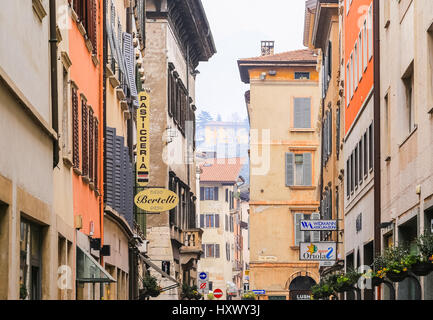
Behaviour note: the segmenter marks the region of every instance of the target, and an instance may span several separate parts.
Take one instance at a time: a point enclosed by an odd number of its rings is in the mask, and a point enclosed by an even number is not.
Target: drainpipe
[[[380,103],[381,99],[380,82],[380,15],[379,0],[374,0],[373,9],[373,13],[374,25],[373,29],[374,35],[374,227],[374,256],[376,257],[381,254],[381,231],[380,227],[381,219],[381,144],[380,135],[381,131],[380,122]]]
[[[57,46],[56,19],[56,5],[55,0],[50,0],[49,4],[50,26],[50,37],[49,41],[50,45],[50,61],[51,83],[51,95],[52,127],[55,132],[58,133],[58,87],[57,80],[58,82],[57,71]],[[59,160],[59,147],[58,140],[53,140],[53,168],[57,167]]]

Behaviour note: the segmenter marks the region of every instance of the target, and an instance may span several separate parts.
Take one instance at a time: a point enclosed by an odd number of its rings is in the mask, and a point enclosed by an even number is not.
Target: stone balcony
[[[182,232],[181,237],[181,241],[182,245],[180,249],[181,259],[181,264],[186,264],[192,259],[199,260],[200,256],[202,253],[202,237],[203,229],[190,229]]]

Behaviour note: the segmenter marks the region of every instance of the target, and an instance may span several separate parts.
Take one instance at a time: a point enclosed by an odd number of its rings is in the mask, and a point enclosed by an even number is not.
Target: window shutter
[[[332,76],[332,43],[333,42],[329,41],[328,50],[328,71],[329,81]]]
[[[89,25],[90,23],[89,30],[86,31],[89,33],[89,37],[92,44],[93,49],[92,53],[95,54],[97,53],[97,7],[96,0],[90,0],[89,8],[90,10],[90,14],[89,19],[90,17]]]
[[[319,231],[312,231],[311,234],[311,238],[312,242],[319,242],[320,240],[320,236],[321,232]],[[318,213],[312,213],[311,216],[311,220],[320,220],[320,214]]]
[[[332,209],[332,188],[329,193],[329,210],[328,219],[332,219],[333,218]]]
[[[200,216],[200,228],[204,228],[205,224],[204,223],[205,217],[202,213]]]
[[[214,200],[217,201],[218,201],[218,187],[214,187]]]
[[[215,214],[215,228],[219,228],[220,226],[220,216],[219,214]]]
[[[310,111],[311,107],[310,105],[311,103],[311,99],[309,98],[295,98],[294,101],[294,127],[297,128],[311,128],[311,115]]]
[[[303,181],[305,186],[311,186],[312,184],[312,154],[310,153],[304,153],[303,156],[303,171],[304,169],[303,176]]]
[[[93,111],[90,107],[89,109],[89,179],[92,183],[94,179],[94,126]]]
[[[74,168],[78,169],[80,167],[79,148],[79,128],[78,101],[78,97],[76,88],[72,88],[72,112],[73,140],[73,160]]]
[[[122,209],[122,199],[121,195],[122,181],[122,160],[123,156],[122,155],[123,137],[115,136],[114,143],[115,141],[114,156],[114,173],[115,177],[114,198],[114,205],[115,203],[114,209],[120,213]]]
[[[128,80],[128,85],[130,89],[131,95],[132,97],[136,98],[138,97],[137,90],[135,83],[135,76],[134,72],[135,72],[134,64],[135,60],[134,49],[132,42],[132,35],[124,31],[123,36],[123,50],[125,61],[127,78]]]
[[[115,167],[114,163],[115,143],[116,129],[114,128],[106,127],[106,149],[105,160],[106,166],[105,164],[106,179],[105,183],[106,185],[104,194],[106,203],[111,207],[114,208],[115,180],[115,174],[114,176]]]
[[[329,126],[328,131],[329,129],[328,136],[329,142],[328,154],[331,155],[332,153],[332,110],[333,109],[329,110],[329,117],[328,115]]]
[[[327,114],[325,120],[324,118],[324,123],[323,128],[324,126],[323,133],[323,162],[325,163],[327,162],[328,150],[327,146],[328,140],[328,121]]]
[[[105,26],[107,33],[107,37],[109,41],[110,51],[112,59],[114,59],[118,64],[119,58],[118,60],[117,53],[116,44],[114,30],[114,23],[115,17],[114,19],[115,12],[115,8],[112,2],[111,5],[111,21],[107,17]],[[115,69],[111,71],[115,72]]]
[[[85,100],[83,98],[82,103],[82,155],[82,175],[84,176],[88,176],[88,123],[88,117],[87,104]]]
[[[228,202],[228,189],[225,189],[225,202]]]
[[[300,222],[303,218],[303,214],[301,213],[295,213],[294,217],[295,233],[295,246],[299,246],[299,243],[303,241],[303,233],[304,232],[300,231]]]
[[[220,246],[219,244],[215,244],[215,258],[220,258]]]
[[[286,166],[286,186],[293,186],[294,184],[294,154],[292,153],[286,153],[286,162],[285,160]]]
[[[94,185],[96,190],[99,190],[98,183],[98,175],[99,165],[98,167],[99,159],[99,149],[98,151],[99,145],[99,126],[98,121],[95,117],[94,122],[94,132],[95,130],[94,139],[94,149],[95,147],[94,155]]]
[[[201,201],[205,200],[204,187],[200,187],[200,199]]]
[[[337,109],[336,120],[336,149],[337,159],[338,159],[340,151],[340,108]]]

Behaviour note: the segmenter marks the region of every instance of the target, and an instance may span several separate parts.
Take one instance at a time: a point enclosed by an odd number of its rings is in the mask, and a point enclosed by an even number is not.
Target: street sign
[[[300,254],[299,259],[303,261],[336,261],[336,242],[313,242],[315,243],[307,242],[300,242],[299,244],[300,248],[299,253]]]
[[[319,267],[330,267],[334,265],[335,263],[335,261],[320,261],[319,263]]]
[[[265,290],[253,290],[251,291],[258,295],[265,295]]]
[[[215,289],[213,292],[215,298],[219,299],[220,298],[223,296],[223,293],[221,289]]]
[[[204,295],[209,293],[209,284],[208,280],[206,280],[198,279],[198,292]]]
[[[336,231],[337,229],[337,221],[335,220],[301,220],[300,225],[300,231]]]
[[[208,277],[208,273],[204,272],[202,272],[199,274],[199,278],[202,280],[206,280]]]

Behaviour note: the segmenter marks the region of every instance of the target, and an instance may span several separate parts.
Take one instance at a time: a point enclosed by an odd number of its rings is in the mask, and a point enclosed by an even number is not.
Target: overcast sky
[[[303,35],[305,0],[202,0],[213,35],[218,52],[208,62],[200,63],[198,69],[201,73],[197,76],[196,89],[196,96],[198,111],[205,110],[209,112],[215,117],[220,114],[225,121],[232,113],[237,112],[241,118],[247,117],[244,94],[249,87],[241,82],[237,64],[239,58],[255,57],[260,55],[260,40],[274,40],[276,53],[304,48],[303,43]]]

